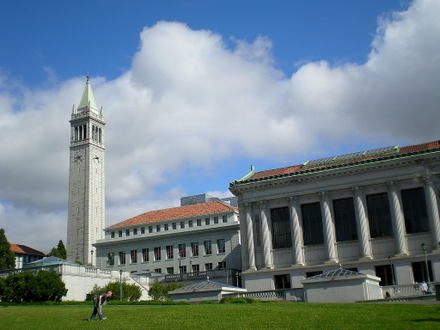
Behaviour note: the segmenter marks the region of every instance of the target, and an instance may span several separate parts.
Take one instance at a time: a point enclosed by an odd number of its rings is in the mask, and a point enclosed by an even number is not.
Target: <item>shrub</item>
[[[237,297],[238,298],[230,297],[226,297],[221,299],[220,303],[231,304],[243,304],[252,303],[256,303],[261,302],[258,300],[253,298]]]
[[[112,299],[121,301],[120,294],[120,290],[121,282],[109,282],[106,286],[102,287],[94,286],[92,290],[88,295],[91,300],[93,297],[109,291],[112,291],[113,294]],[[141,289],[137,285],[133,284],[127,284],[126,282],[122,282],[122,301],[138,301],[141,296]]]

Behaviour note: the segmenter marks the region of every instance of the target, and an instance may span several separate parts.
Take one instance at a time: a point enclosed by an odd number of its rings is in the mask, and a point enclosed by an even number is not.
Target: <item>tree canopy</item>
[[[52,248],[52,249],[48,255],[51,256],[57,257],[62,259],[66,259],[66,250],[62,240],[60,240],[57,245],[57,247]]]
[[[15,267],[15,253],[10,250],[10,245],[6,237],[5,232],[3,228],[0,228],[0,270],[3,269],[14,269]]]

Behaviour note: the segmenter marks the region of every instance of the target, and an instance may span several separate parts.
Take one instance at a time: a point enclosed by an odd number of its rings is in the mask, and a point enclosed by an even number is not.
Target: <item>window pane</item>
[[[317,202],[315,203],[305,204],[301,205],[301,210],[303,226],[303,231],[304,245],[320,244],[324,243],[323,229],[320,204],[321,203]]]
[[[379,284],[382,286],[390,285],[394,285],[396,283],[394,277],[394,267],[391,265],[380,265],[382,266],[377,266],[375,267],[376,275],[377,276],[381,278],[381,282]]]
[[[336,241],[346,241],[357,240],[357,234],[355,213],[353,201],[353,198],[348,198],[344,199],[333,200],[334,215],[336,234]]]
[[[372,238],[381,237],[392,236],[392,227],[391,216],[389,206],[389,202],[387,193],[381,193],[377,194],[369,195],[366,197],[368,216],[370,231],[370,235]]]
[[[423,188],[416,188],[414,189],[402,190],[401,193],[403,207],[405,220],[406,228],[407,233],[429,232],[429,226],[424,192]]]
[[[287,248],[292,246],[291,241],[290,220],[289,211],[287,207],[283,207],[281,208],[277,208],[271,209],[272,233],[272,240],[274,249],[281,248]]]

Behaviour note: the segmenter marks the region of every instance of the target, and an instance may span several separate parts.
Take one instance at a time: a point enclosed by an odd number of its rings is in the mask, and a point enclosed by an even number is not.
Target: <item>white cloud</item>
[[[258,37],[252,44],[235,39],[235,47],[226,45],[222,36],[207,30],[194,31],[184,24],[173,22],[160,22],[142,31],[140,45],[129,70],[116,79],[94,78],[93,85],[98,104],[103,106],[107,124],[107,224],[156,208],[177,205],[182,190],[175,190],[159,195],[153,189],[167,183],[170,177],[178,176],[186,168],[204,169],[230,158],[245,157],[278,157],[286,159],[317,146],[319,141],[342,143],[356,138],[384,143],[404,140],[414,142],[438,138],[440,67],[440,1],[415,1],[406,11],[381,19],[367,62],[362,64],[346,63],[336,65],[325,61],[304,63],[289,77],[278,70],[271,54],[271,41],[266,37]],[[71,104],[79,100],[84,81],[78,77],[62,82],[55,79],[56,73],[48,70],[51,85],[37,90],[15,85],[11,90],[6,83],[10,78],[0,73],[0,203],[9,207],[0,213],[0,227],[5,227],[16,243],[45,241],[48,249],[65,235],[68,169],[68,122]],[[53,242],[44,236],[48,231],[56,238]]]

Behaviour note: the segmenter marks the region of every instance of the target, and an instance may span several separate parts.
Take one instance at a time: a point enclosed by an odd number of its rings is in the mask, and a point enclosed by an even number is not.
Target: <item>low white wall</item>
[[[136,277],[135,281],[128,272],[123,272],[122,275],[117,271],[104,270],[82,266],[77,266],[63,265],[59,267],[59,271],[62,280],[68,290],[66,295],[62,300],[83,301],[86,299],[86,295],[92,290],[95,285],[102,287],[111,282],[119,281],[121,276],[122,280],[129,284],[134,284],[141,288],[141,300],[148,300],[152,298],[148,295],[149,283],[149,279],[144,277]]]

